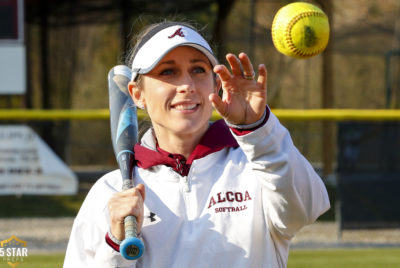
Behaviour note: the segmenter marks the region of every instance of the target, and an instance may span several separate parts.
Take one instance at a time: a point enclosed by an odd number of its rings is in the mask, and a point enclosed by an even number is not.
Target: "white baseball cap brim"
[[[194,30],[186,26],[178,25],[172,25],[159,31],[152,36],[143,44],[137,50],[132,63],[132,82],[137,78],[138,74],[145,74],[151,71],[165,55],[175,48],[181,46],[190,46],[197,49],[207,56],[213,66],[217,65],[218,61],[214,55],[207,41],[198,33]]]

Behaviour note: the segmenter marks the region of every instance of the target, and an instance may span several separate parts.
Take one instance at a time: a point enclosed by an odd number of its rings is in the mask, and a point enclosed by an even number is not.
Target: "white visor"
[[[132,82],[137,78],[138,74],[145,74],[151,71],[166,54],[178,46],[190,46],[197,49],[207,56],[213,66],[217,65],[218,62],[206,40],[201,35],[191,28],[184,26],[175,24],[175,25],[162,29],[152,36],[140,47],[138,49],[132,63]]]

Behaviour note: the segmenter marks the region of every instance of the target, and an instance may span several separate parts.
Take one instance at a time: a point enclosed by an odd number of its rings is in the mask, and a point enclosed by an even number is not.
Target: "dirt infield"
[[[346,230],[340,231],[336,222],[318,222],[304,228],[293,238],[291,248],[332,248],[355,247],[400,247],[400,228],[394,229],[374,229]]]
[[[13,235],[26,242],[30,254],[35,253],[61,252],[65,251],[74,218],[70,217],[66,217],[64,218],[22,218],[0,219],[0,240],[4,240]]]
[[[293,249],[318,248],[367,247],[400,247],[400,229],[358,230],[347,230],[340,233],[337,224],[332,222],[317,222],[310,226],[304,227],[293,240],[291,247]],[[66,248],[71,228],[74,218],[70,217],[62,218],[26,218],[0,219],[0,240],[4,240],[14,235],[20,239],[26,241],[30,254],[57,252],[64,252]]]

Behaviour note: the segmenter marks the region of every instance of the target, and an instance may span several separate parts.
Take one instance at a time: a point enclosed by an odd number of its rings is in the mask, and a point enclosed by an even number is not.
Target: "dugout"
[[[400,122],[387,122],[341,122],[338,126],[338,166],[337,170],[338,178],[338,186],[339,202],[337,210],[340,229],[381,228],[400,228]]]

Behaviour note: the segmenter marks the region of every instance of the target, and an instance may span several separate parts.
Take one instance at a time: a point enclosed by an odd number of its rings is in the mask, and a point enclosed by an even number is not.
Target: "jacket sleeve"
[[[92,267],[135,267],[135,261],[125,260],[120,253],[116,251],[106,243],[106,234],[109,228],[109,219],[107,205],[109,199],[116,190],[107,183],[104,177],[99,179],[89,192],[85,200],[82,205],[78,214],[74,221],[67,248],[64,264],[63,268]]]
[[[328,210],[330,206],[327,191],[321,179],[316,173],[311,165],[300,153],[294,145],[287,129],[282,126],[276,116],[270,113],[268,120],[263,126],[245,135],[235,136],[240,146],[251,164],[251,167],[262,186],[262,198],[264,213],[267,223],[282,236],[287,239],[291,239],[295,234],[299,230],[304,226],[312,223],[323,213]]]

